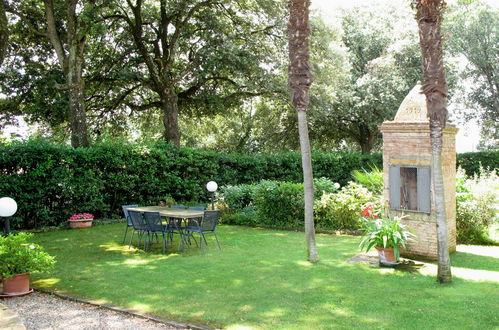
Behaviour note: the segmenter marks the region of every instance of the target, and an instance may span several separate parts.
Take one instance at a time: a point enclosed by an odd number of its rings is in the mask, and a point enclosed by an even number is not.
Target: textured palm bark
[[[309,89],[313,80],[309,65],[309,37],[310,33],[309,18],[309,12],[310,0],[289,0],[289,21],[288,28],[289,50],[289,56],[290,62],[288,74],[288,82],[290,90],[292,104],[296,108],[298,117],[300,146],[301,146],[302,164],[304,179],[305,211],[305,231],[306,235],[308,260],[316,263],[319,259],[315,238],[315,233],[313,211],[313,179],[310,144],[309,140],[307,116],[306,112],[308,108],[309,96]]]
[[[3,61],[6,56],[8,45],[9,33],[8,26],[8,22],[6,14],[6,11],[5,0],[0,0],[0,65],[2,65]]]
[[[420,45],[422,53],[424,83],[421,90],[426,96],[430,129],[430,134],[432,149],[432,162],[433,182],[437,220],[438,264],[438,271],[437,280],[442,283],[452,282],[451,267],[448,245],[448,236],[442,168],[442,138],[448,115],[446,107],[447,101],[447,87],[444,70],[441,31],[442,13],[446,4],[441,0],[416,0],[416,19],[419,27]]]

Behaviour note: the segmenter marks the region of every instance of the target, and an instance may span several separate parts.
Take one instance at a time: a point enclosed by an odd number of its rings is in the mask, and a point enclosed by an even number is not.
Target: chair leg
[[[163,239],[163,254],[167,253],[166,252],[167,244],[167,240],[166,233],[164,232],[162,233]]]
[[[131,246],[132,242],[135,231],[136,230],[132,230],[132,233],[129,244],[129,249]]]
[[[144,239],[144,251],[147,251],[151,244],[151,233],[149,232],[147,232],[147,239]],[[146,249],[146,245],[147,243],[147,247]]]
[[[127,224],[123,240],[122,244],[124,244],[126,239],[127,232],[129,227],[128,224]]]
[[[202,251],[203,248],[203,238],[204,236],[202,232],[198,233],[200,234],[200,247]]]
[[[215,236],[217,244],[220,250],[221,250],[220,244],[216,234],[216,232],[213,232]]]

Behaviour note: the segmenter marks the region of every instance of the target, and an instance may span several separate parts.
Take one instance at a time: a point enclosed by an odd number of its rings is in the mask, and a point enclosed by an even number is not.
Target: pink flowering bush
[[[88,213],[80,213],[78,214],[74,214],[67,220],[71,221],[87,219],[94,219],[94,216],[92,214]]]

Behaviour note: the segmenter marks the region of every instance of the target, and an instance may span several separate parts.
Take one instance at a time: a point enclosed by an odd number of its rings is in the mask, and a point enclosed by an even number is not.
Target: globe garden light
[[[211,198],[212,202],[212,210],[214,210],[214,194],[217,189],[218,189],[218,185],[215,181],[211,181],[207,183],[206,187],[209,192],[211,192],[212,196]]]
[[[9,197],[4,197],[0,198],[0,217],[5,217],[4,224],[4,231],[6,234],[10,234],[10,225],[8,217],[14,215],[17,210],[17,204],[14,199],[13,199]]]

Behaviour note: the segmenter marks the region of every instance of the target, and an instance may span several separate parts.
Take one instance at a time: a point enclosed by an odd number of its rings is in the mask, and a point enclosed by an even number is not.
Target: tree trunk
[[[451,267],[448,246],[448,240],[442,167],[442,138],[448,115],[446,107],[447,87],[444,70],[440,28],[442,19],[442,12],[445,6],[445,2],[441,0],[416,0],[416,18],[419,28],[420,44],[423,61],[423,74],[425,81],[422,87],[422,92],[425,93],[430,124],[430,135],[432,147],[432,162],[433,184],[435,195],[435,204],[437,215],[438,266],[438,273],[437,280],[441,283],[452,282]]]
[[[67,1],[66,31],[67,39],[66,50],[62,41],[55,18],[54,5],[52,0],[44,0],[46,20],[47,24],[47,35],[55,51],[60,67],[64,74],[66,82],[64,88],[68,94],[71,132],[71,143],[73,147],[88,147],[89,143],[84,98],[84,85],[82,77],[82,73],[84,58],[85,35],[80,35],[78,25],[77,8],[79,0],[71,0]]]
[[[8,22],[6,14],[6,8],[4,1],[6,0],[0,0],[0,66],[1,66],[5,57],[6,57],[8,45],[9,32],[8,27]]]
[[[70,49],[68,64],[68,72],[66,77],[67,79],[70,115],[71,133],[72,131],[71,140],[71,145],[74,147],[88,147],[89,145],[87,124],[84,100],[84,85],[82,77],[82,58],[78,56]]]
[[[309,89],[313,79],[310,71],[309,62],[309,37],[310,33],[309,20],[309,12],[310,0],[289,0],[289,14],[290,14],[288,27],[289,53],[290,62],[288,76],[288,82],[291,94],[292,103],[297,111],[299,128],[299,135],[302,159],[302,165],[304,177],[305,226],[308,260],[313,263],[319,260],[315,239],[315,233],[313,213],[313,180],[311,155],[306,111],[307,111],[309,99]]]
[[[312,170],[311,151],[309,137],[307,115],[306,111],[302,110],[298,110],[299,137],[301,150],[302,165],[304,180],[305,218],[305,230],[307,245],[307,254],[310,262],[318,262],[318,253],[315,238],[314,216],[313,212],[314,202],[313,174]]]
[[[164,127],[164,139],[167,141],[171,141],[177,148],[180,144],[180,134],[178,122],[178,97],[173,93],[166,93],[161,96],[161,103],[162,115]]]

